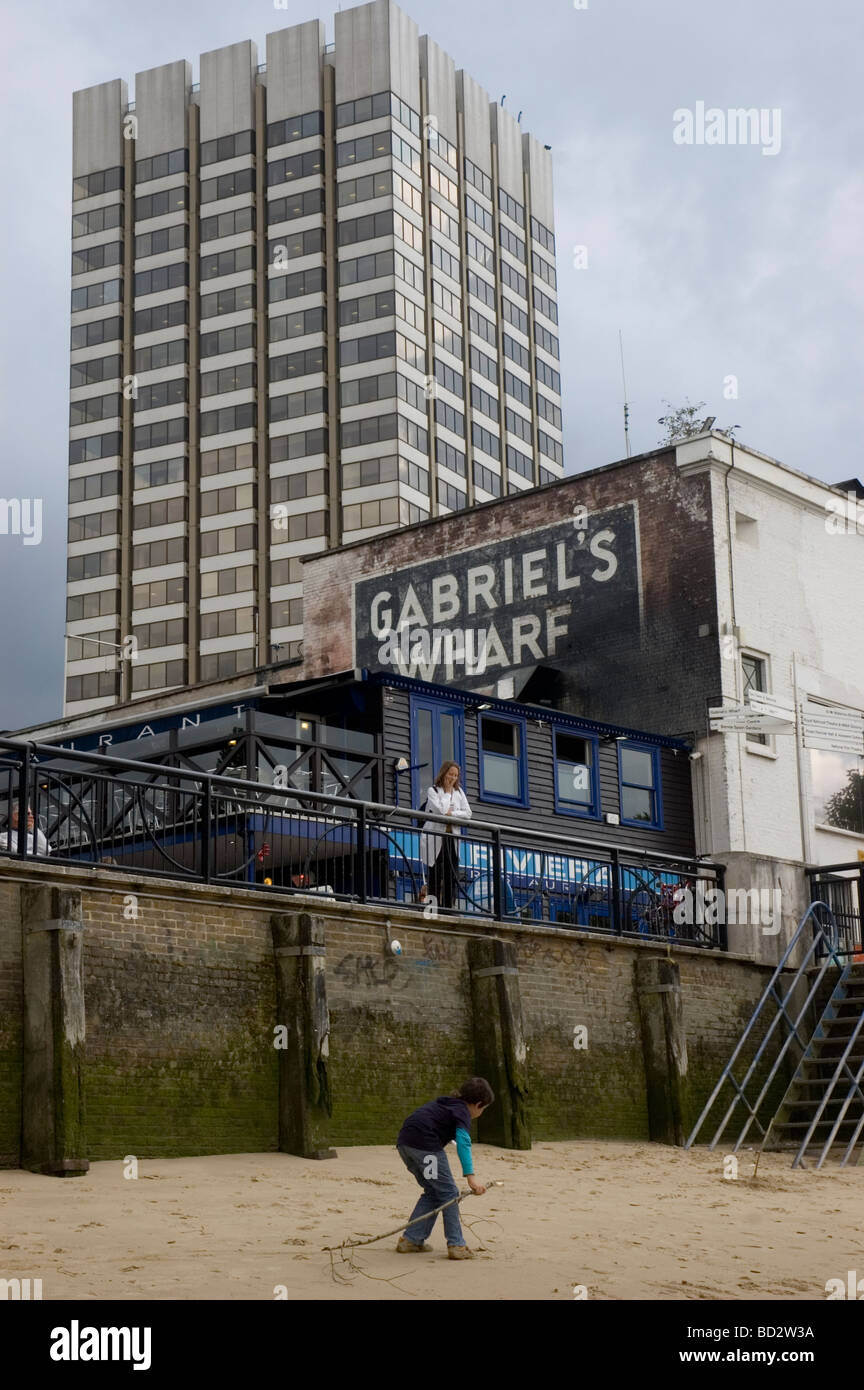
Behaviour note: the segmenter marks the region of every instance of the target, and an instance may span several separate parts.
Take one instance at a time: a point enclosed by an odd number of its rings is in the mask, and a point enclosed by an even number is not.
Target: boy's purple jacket
[[[431,1153],[442,1149],[455,1138],[457,1129],[462,1128],[470,1133],[471,1118],[465,1102],[459,1096],[443,1096],[427,1103],[416,1110],[405,1120],[397,1140],[397,1147],[405,1146]]]

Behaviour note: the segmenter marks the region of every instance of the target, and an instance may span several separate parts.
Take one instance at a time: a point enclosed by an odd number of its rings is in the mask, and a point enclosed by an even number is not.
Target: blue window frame
[[[663,829],[661,782],[660,751],[657,747],[627,740],[618,744],[620,802],[622,824],[644,828]]]
[[[430,698],[411,696],[411,725],[412,803],[415,808],[422,805],[428,789],[434,782],[440,767],[444,761],[455,761],[462,771],[462,784],[464,789],[465,758],[464,745],[464,710],[460,705]]]
[[[557,813],[596,819],[600,817],[600,803],[598,769],[598,738],[577,730],[553,729],[554,750],[555,808]]]
[[[527,807],[529,803],[526,758],[526,724],[524,719],[480,714],[478,718],[478,755],[480,774],[480,799],[489,802]]]

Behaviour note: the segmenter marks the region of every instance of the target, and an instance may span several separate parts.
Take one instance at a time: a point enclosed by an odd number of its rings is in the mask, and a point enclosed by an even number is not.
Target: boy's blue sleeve
[[[472,1144],[470,1134],[467,1129],[460,1127],[456,1129],[455,1140],[458,1155],[462,1169],[463,1176],[473,1175]]]

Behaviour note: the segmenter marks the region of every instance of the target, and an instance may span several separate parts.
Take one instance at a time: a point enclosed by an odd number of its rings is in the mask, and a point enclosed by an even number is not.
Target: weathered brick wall
[[[275,979],[270,914],[301,907],[298,900],[164,883],[147,885],[102,871],[85,874],[55,869],[43,871],[82,891],[85,928],[83,967],[86,1008],[86,1119],[90,1159],[271,1150],[277,1147],[277,1076]],[[388,951],[386,912],[318,904],[325,920],[334,1145],[393,1142],[404,1115],[431,1096],[450,1090],[474,1070],[473,1025],[466,936],[443,925],[393,913],[391,931],[404,945],[399,958]],[[530,1122],[536,1140],[582,1137],[648,1138],[648,1121],[634,962],[650,946],[514,926],[500,929],[516,943],[528,1055]],[[731,1051],[767,979],[767,969],[738,960],[679,950],[674,953],[680,964],[695,1116]],[[17,1163],[20,1083],[20,917],[14,871],[0,865],[0,967],[6,1047],[0,1072],[4,1163]],[[588,1049],[574,1049],[574,1028],[587,1027]]]
[[[21,1088],[23,1001],[20,910],[17,886],[13,883],[0,880],[0,1166],[15,1166],[18,1161],[21,1131]]]
[[[172,902],[137,894],[137,919],[125,916],[136,904],[124,902],[125,893],[85,892],[84,986],[87,1027],[86,1056],[86,1110],[91,1158],[253,1151],[277,1148],[275,1024],[275,982],[268,914],[195,899],[190,890],[180,889]]]
[[[756,977],[749,963],[732,959],[723,961],[691,956],[681,961],[681,984],[688,1021],[688,1055],[690,1102],[693,1122],[697,1118],[715,1085],[720,1071],[737,1044],[752,1014],[755,1002],[770,978],[770,972],[762,970]],[[743,1055],[743,1065],[735,1073],[740,1077],[748,1066],[773,1016],[773,1012],[760,1020]],[[785,1070],[779,1082],[780,1093],[775,1096],[778,1103],[788,1079]],[[771,1050],[759,1074],[762,1079],[775,1054]],[[724,1093],[728,1107],[731,1091]],[[722,1118],[722,1113],[716,1117],[715,1124]]]
[[[474,1071],[472,1013],[465,938],[438,932],[392,931],[404,947],[401,959],[386,953],[386,933],[381,925],[327,921],[328,998],[331,1012],[330,1050],[334,1100],[334,1144],[394,1142],[403,1118],[413,1109],[435,1095],[447,1093]]]
[[[528,1053],[532,1129],[538,1138],[603,1136],[639,1139],[648,1138],[648,1120],[641,1038],[633,975],[634,947],[618,947],[590,937],[563,941],[541,934],[523,934],[518,939],[517,950]],[[586,1048],[574,1048],[574,1031],[578,1026],[587,1029]]]
[[[564,941],[528,931],[518,937],[517,947],[530,1072],[532,1127],[536,1138],[597,1137],[647,1139],[648,1118],[640,1020],[634,966],[645,945],[584,937]],[[740,1037],[769,976],[746,962],[695,952],[674,951],[679,966],[688,1052],[688,1098],[685,1128],[694,1123]],[[574,1030],[581,1026],[587,1030],[587,1047],[574,1048]],[[761,1039],[761,1032],[755,1034],[748,1058]]]

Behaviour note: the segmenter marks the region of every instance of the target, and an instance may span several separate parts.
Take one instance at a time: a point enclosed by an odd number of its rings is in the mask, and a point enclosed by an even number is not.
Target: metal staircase
[[[864,1125],[864,1093],[861,1082],[864,1071],[864,965],[845,964],[832,993],[769,1128],[763,1147],[794,1151],[793,1167],[801,1166],[806,1156],[820,1169],[836,1144],[846,1144],[839,1161],[844,1167],[854,1152]]]
[[[735,1153],[750,1136],[763,1148],[794,1152],[793,1167],[800,1167],[806,1158],[820,1168],[841,1143],[840,1166],[845,1166],[861,1144],[864,1118],[864,966],[838,955],[838,926],[828,905],[814,902],[803,917],[684,1147],[691,1148],[724,1088],[732,1087],[732,1098],[708,1146],[713,1149],[722,1141]],[[794,1073],[778,1105],[773,1104],[778,1082],[795,1057]],[[767,1058],[778,1028],[785,1035],[767,1072]],[[749,1064],[738,1079],[747,1052],[761,1029],[765,1030]],[[789,966],[800,946],[802,954],[798,967]],[[806,1021],[819,1018],[815,1028]]]

